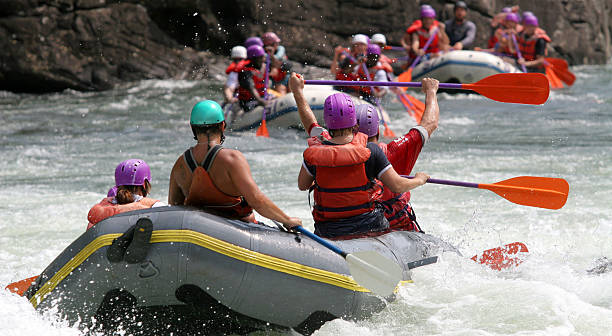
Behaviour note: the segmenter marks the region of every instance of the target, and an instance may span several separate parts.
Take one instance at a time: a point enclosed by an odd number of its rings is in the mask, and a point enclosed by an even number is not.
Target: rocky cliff
[[[49,92],[70,88],[80,90],[100,90],[107,89],[120,82],[151,78],[204,79],[219,71],[220,55],[225,56],[233,45],[240,44],[246,37],[270,30],[277,32],[287,49],[290,58],[299,62],[323,66],[329,65],[333,46],[346,43],[353,33],[385,33],[392,44],[398,44],[405,28],[418,14],[418,5],[425,1],[387,0],[310,0],[306,1],[266,0],[210,0],[135,0],[127,1],[105,0],[0,0],[0,89],[23,92]],[[612,0],[539,0],[536,7],[533,1],[518,0],[522,10],[532,10],[540,19],[540,23],[553,39],[550,52],[575,64],[605,63],[611,56],[610,36],[612,29]],[[496,0],[467,0],[470,19],[477,24],[479,31],[477,44],[484,45],[489,33],[488,22],[504,6],[515,5],[518,1]],[[427,2],[435,8],[442,19],[450,18],[454,1],[432,0]]]

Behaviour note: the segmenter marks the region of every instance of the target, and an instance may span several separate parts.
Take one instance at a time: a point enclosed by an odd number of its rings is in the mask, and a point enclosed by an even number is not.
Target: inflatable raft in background
[[[72,323],[79,321],[80,327],[107,330],[120,326],[125,330],[168,334],[172,332],[209,334],[238,332],[243,333],[263,328],[292,328],[302,333],[311,333],[327,321],[340,317],[347,319],[362,319],[382,310],[395,297],[384,298],[374,295],[356,283],[349,275],[348,266],[343,258],[307,237],[263,225],[225,219],[211,214],[181,207],[162,207],[116,215],[101,222],[75,240],[46,268],[25,294],[37,310],[53,310]],[[429,235],[413,232],[392,232],[376,237],[334,242],[348,253],[359,251],[376,251],[396,262],[403,268],[403,281],[411,281],[410,263],[434,256],[446,250],[456,251],[453,247]],[[112,241],[143,217],[150,219],[154,225],[147,257],[134,265],[123,261],[112,263],[107,260],[107,250]]]
[[[295,100],[292,93],[289,93],[273,100],[269,108],[266,112],[266,123],[268,127],[283,128],[302,128],[300,119]],[[254,129],[260,126],[264,107],[259,106],[247,113],[243,113],[238,104],[227,104],[224,111],[227,116],[232,114],[238,116],[231,122],[229,126],[232,131],[242,131]],[[339,92],[335,90],[330,86],[307,85],[304,89],[304,95],[319,123],[323,124],[323,117],[324,101],[328,96]],[[360,98],[352,97],[355,105],[366,104],[370,104]],[[233,118],[227,117],[231,120]]]
[[[457,50],[441,54],[441,56],[425,60],[418,64],[413,70],[412,75],[413,81],[419,81],[425,77],[430,77],[438,80],[442,83],[473,83],[489,76],[501,73],[520,73],[521,71],[513,65],[505,61],[499,57],[485,52],[466,50]]]

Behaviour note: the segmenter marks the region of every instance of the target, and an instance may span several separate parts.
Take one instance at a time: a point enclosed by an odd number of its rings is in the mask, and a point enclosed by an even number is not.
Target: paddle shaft
[[[428,183],[439,184],[463,187],[474,188],[479,188],[479,184],[477,183],[466,182],[449,180],[438,179],[434,179],[430,178],[425,182]],[[415,177],[414,176],[402,175],[400,175],[400,176],[411,179]]]
[[[518,43],[516,39],[516,35],[515,34],[511,34],[512,40],[517,53],[518,58],[521,59],[522,57]],[[527,72],[526,68],[524,64],[521,64],[522,71],[526,73]]]
[[[422,87],[422,83],[418,82],[392,82],[370,81],[353,81],[331,80],[305,80],[305,85],[324,85],[347,86],[382,86],[405,87]],[[453,89],[467,89],[460,83],[440,83],[438,88]]]
[[[319,243],[329,249],[345,258],[346,258],[347,254],[347,253],[340,249],[336,246],[330,243],[316,235],[308,230],[307,230],[301,226],[298,226],[294,228],[299,232],[305,235]]]

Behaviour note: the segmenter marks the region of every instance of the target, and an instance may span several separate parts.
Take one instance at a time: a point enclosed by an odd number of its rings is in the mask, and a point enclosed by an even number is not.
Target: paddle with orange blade
[[[548,98],[550,89],[548,80],[543,74],[535,73],[503,73],[487,77],[475,83],[462,84],[460,83],[440,83],[438,88],[471,90],[491,99],[500,102],[539,105],[545,103]],[[384,86],[407,87],[420,87],[423,85],[419,82],[388,82],[366,81],[349,81],[327,80],[306,80],[304,84],[313,85],[359,86]]]
[[[501,271],[503,269],[515,267],[524,261],[527,253],[529,252],[526,245],[521,242],[515,242],[503,246],[483,251],[483,252],[478,255],[473,256],[471,259],[479,263],[486,265],[495,270]]]
[[[260,127],[256,130],[256,136],[260,136],[269,137],[269,133],[266,124],[266,114],[268,109],[267,105],[263,107],[262,115],[262,119]],[[266,65],[264,81],[264,98],[267,103],[268,97],[268,87],[270,67],[270,55],[266,53]]]
[[[413,97],[404,93],[402,94],[398,94],[398,98],[403,105],[404,105],[406,109],[410,109],[414,113],[410,113],[417,123],[421,123],[420,122],[424,113],[425,107],[424,103]]]
[[[28,288],[35,282],[38,277],[39,276],[34,276],[29,278],[18,281],[10,284],[5,287],[5,289],[10,291],[12,293],[18,294],[19,296],[23,296],[23,295]]]
[[[486,189],[491,191],[511,202],[522,205],[556,210],[562,208],[566,203],[569,191],[569,185],[566,180],[559,178],[525,176],[521,176],[491,184],[482,184],[466,182],[436,179],[428,178],[427,183],[439,184],[471,188]],[[402,175],[402,177],[413,178],[410,176]]]
[[[412,71],[415,66],[419,63],[423,55],[420,55],[414,60],[408,69],[408,70],[399,75],[398,78],[399,81],[404,81],[408,82],[412,81]],[[431,34],[423,48],[423,51],[426,52],[429,47],[434,39],[438,32],[438,27],[435,27],[431,33]]]
[[[545,74],[549,81],[550,87],[553,89],[561,89],[563,88],[563,84],[562,82],[556,74],[556,73],[553,68],[553,66],[547,65],[545,65]]]

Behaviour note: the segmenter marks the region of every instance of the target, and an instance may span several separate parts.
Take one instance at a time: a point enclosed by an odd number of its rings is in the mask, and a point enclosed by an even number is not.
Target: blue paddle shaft
[[[305,235],[319,243],[327,248],[340,255],[344,257],[348,254],[334,245],[328,242],[301,226],[298,226],[294,228],[299,232]]]

